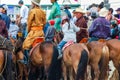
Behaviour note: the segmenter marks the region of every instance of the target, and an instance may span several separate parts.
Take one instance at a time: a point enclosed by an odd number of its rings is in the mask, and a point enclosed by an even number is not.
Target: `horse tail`
[[[85,74],[88,62],[88,52],[85,50],[83,50],[81,54],[81,57],[79,62],[78,67],[76,78],[75,80],[80,80],[78,79],[84,80],[84,74]]]
[[[62,68],[61,65],[62,67],[61,63],[61,59],[58,60],[57,58],[58,56],[58,51],[56,46],[54,46],[54,50],[52,58],[52,61],[49,68],[48,75],[48,80],[60,80],[60,79],[62,76]]]
[[[107,71],[109,62],[109,49],[105,44],[102,49],[102,58],[100,62],[100,78],[98,79],[103,80],[105,79],[107,75]]]

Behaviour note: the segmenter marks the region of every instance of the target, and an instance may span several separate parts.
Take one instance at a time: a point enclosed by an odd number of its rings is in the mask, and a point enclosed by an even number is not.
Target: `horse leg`
[[[19,72],[18,79],[21,80],[22,80],[23,76],[23,67],[24,69],[23,64],[19,63],[18,64]]]
[[[64,80],[67,80],[67,70],[66,66],[64,62],[62,62],[63,76]]]
[[[99,78],[100,71],[99,68],[98,64],[92,64],[92,69],[94,70],[94,74],[95,76],[94,80],[98,80]]]
[[[24,67],[25,79],[28,80],[28,70],[26,65],[24,65]]]
[[[70,80],[74,80],[73,75],[73,69],[71,65],[69,68],[69,72]]]

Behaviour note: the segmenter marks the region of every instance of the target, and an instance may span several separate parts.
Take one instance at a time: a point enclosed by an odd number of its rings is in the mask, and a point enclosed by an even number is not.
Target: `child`
[[[62,28],[62,29],[64,36],[62,40],[58,45],[58,50],[59,54],[58,58],[59,60],[62,56],[62,51],[61,51],[63,46],[67,43],[67,41],[73,40],[71,41],[76,42],[76,31],[77,33],[80,29],[80,28],[76,26],[72,21],[71,23],[68,17],[69,16],[63,16],[62,19],[62,26],[61,24]]]
[[[20,28],[16,25],[15,20],[12,20],[11,24],[10,25],[9,32],[8,30],[9,34],[9,38],[11,35],[12,38],[17,39],[17,34],[19,29]]]
[[[50,26],[48,28],[45,36],[45,40],[48,41],[53,41],[55,33],[55,28],[54,27],[55,21],[54,20],[50,20],[49,22]]]

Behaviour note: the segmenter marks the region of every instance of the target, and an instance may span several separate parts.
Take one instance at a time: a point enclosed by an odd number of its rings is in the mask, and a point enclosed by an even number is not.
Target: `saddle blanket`
[[[75,43],[71,40],[72,41],[68,41],[64,46],[62,49],[63,52],[68,46],[69,46]]]

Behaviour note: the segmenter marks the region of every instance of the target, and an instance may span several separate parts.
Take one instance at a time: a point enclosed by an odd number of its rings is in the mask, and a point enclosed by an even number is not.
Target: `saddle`
[[[44,37],[39,37],[35,39],[32,45],[33,48],[36,44],[37,44],[44,41]]]
[[[71,40],[72,41],[68,41],[64,46],[62,49],[63,52],[68,46],[69,46],[75,43]]]

